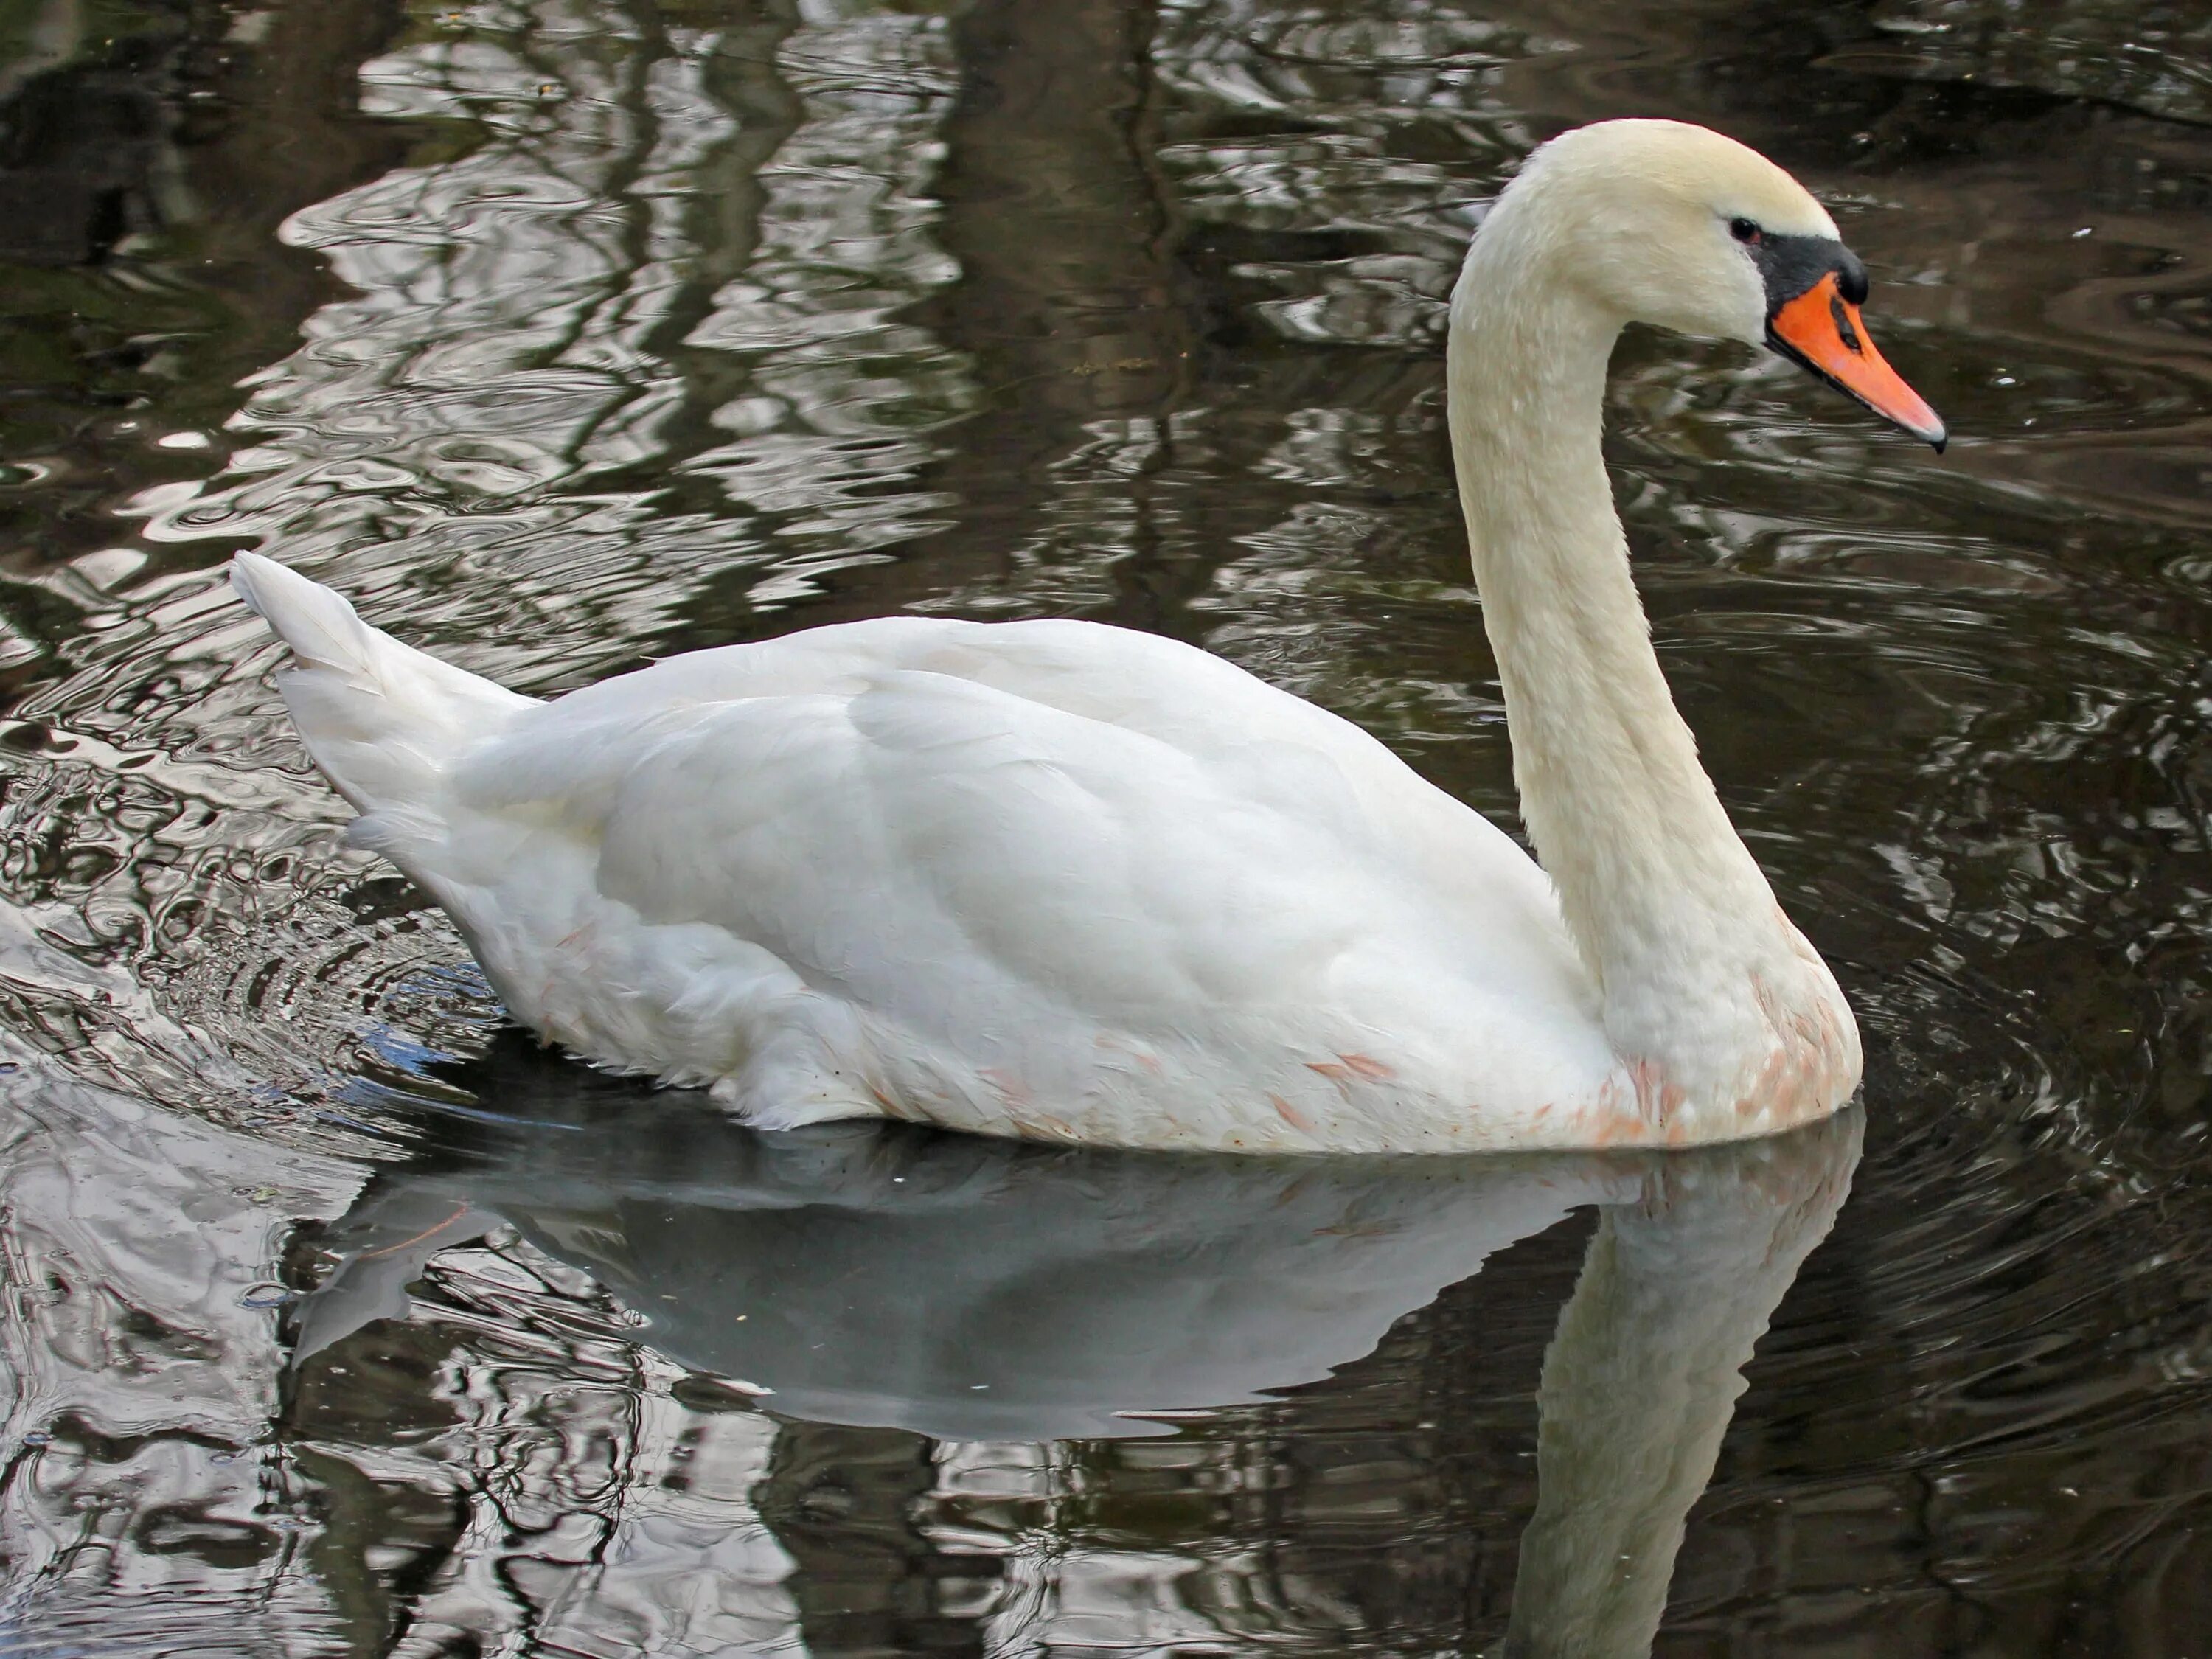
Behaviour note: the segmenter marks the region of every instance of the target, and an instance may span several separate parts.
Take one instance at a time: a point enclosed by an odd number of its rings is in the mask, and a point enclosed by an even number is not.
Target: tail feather
[[[265,620],[290,648],[299,665],[278,677],[280,688],[308,752],[339,792],[360,813],[403,819],[434,818],[444,764],[454,753],[532,705],[532,701],[403,644],[362,621],[343,596],[264,556],[240,552],[232,564],[232,586],[243,602]]]

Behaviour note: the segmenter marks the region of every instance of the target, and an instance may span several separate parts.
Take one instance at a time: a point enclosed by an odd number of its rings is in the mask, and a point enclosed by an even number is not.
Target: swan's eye
[[[1759,226],[1749,219],[1739,217],[1730,221],[1729,228],[1732,236],[1739,241],[1749,245],[1756,246],[1763,241],[1764,234]]]

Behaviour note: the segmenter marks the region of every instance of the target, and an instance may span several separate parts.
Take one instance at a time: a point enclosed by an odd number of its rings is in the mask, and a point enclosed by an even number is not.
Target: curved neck
[[[1633,582],[1601,453],[1601,409],[1608,358],[1623,323],[1558,275],[1517,223],[1491,223],[1477,239],[1453,299],[1448,361],[1449,420],[1476,580],[1504,690],[1523,817],[1540,858],[1556,884],[1570,933],[1603,990],[1607,1031],[1626,1059],[1711,1050],[1752,990],[1751,977],[1786,959],[1790,942],[1767,883],[1729,823],[1668,692]]]

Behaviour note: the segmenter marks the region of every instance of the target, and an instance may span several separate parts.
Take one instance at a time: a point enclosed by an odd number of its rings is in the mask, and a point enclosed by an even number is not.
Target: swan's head
[[[1881,358],[1859,316],[1869,287],[1862,263],[1841,241],[1832,217],[1796,179],[1753,149],[1702,127],[1667,120],[1622,119],[1575,129],[1541,146],[1504,194],[1476,242],[1495,241],[1497,252],[1523,264],[1538,281],[1576,286],[1602,312],[1621,321],[1644,321],[1686,334],[1766,344],[1940,451],[1947,436],[1941,418]]]

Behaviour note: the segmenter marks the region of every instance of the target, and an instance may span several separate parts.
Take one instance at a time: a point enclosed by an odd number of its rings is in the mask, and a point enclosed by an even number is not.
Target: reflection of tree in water
[[[2193,0],[1881,0],[1872,8],[1871,21],[1886,34],[1887,70],[1934,82],[1960,79],[2131,105],[2158,115],[2202,123],[2212,119],[2212,16]]]
[[[281,1355],[267,1309],[275,1287],[260,1282],[272,1246],[301,1215],[337,1213],[359,1173],[341,1161],[299,1154],[272,1161],[267,1146],[125,1096],[44,1082],[11,1063],[0,1076],[0,1199],[8,1296],[0,1334],[8,1386],[4,1432],[10,1455],[0,1474],[0,1646],[10,1651],[149,1652],[269,1656],[347,1651],[343,1620],[325,1585],[300,1569],[300,1543],[313,1556],[318,1527],[307,1510],[272,1488],[270,1466],[256,1449],[276,1412]]]
[[[1167,4],[1124,36],[1133,69],[1100,61],[1123,7],[1085,8],[1079,40],[1057,40],[1020,4],[977,8],[957,25],[967,89],[947,128],[945,239],[962,259],[964,278],[927,308],[976,354],[991,409],[952,435],[956,455],[940,474],[960,498],[954,529],[929,543],[905,583],[924,605],[976,614],[1088,614],[1189,636],[1382,728],[1452,726],[1469,700],[1403,658],[1371,683],[1357,668],[1363,604],[1427,599],[1445,570],[1451,623],[1473,635],[1454,514],[1426,502],[1377,514],[1374,499],[1403,501],[1412,459],[1441,428],[1435,322],[1480,198],[1520,149],[1517,124],[1490,93],[1497,66],[1533,48],[1527,38],[1460,8],[1356,0],[1348,4]],[[1315,487],[1316,499],[1218,486],[1254,476]],[[1267,340],[1387,349],[1361,357],[1268,350]],[[1352,560],[1419,573],[1343,579]],[[1034,223],[1049,226],[1054,258],[1028,252]],[[1077,193],[1093,210],[1069,214],[1058,200]],[[1050,88],[1023,100],[1000,88]],[[880,604],[879,584],[849,605]]]
[[[701,585],[743,568],[757,601],[804,594],[812,576],[908,538],[931,503],[910,482],[932,450],[922,434],[958,412],[967,393],[956,360],[893,313],[953,274],[927,236],[926,179],[946,78],[943,23],[865,5],[830,10],[806,25],[774,10],[716,29],[635,8],[548,4],[471,14],[465,33],[428,24],[421,40],[364,70],[366,107],[386,117],[466,121],[477,141],[460,158],[399,171],[294,216],[289,237],[323,252],[360,296],[324,307],[295,356],[258,375],[238,425],[262,440],[233,461],[245,478],[167,514],[153,534],[258,536],[277,549],[365,592],[399,586],[384,614],[450,638],[509,637],[472,665],[529,678],[630,659]]]

